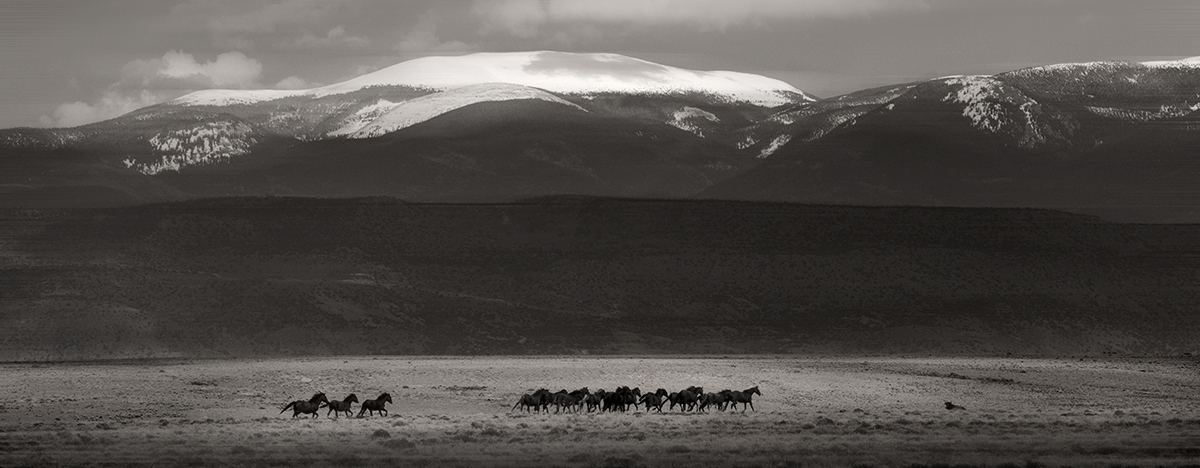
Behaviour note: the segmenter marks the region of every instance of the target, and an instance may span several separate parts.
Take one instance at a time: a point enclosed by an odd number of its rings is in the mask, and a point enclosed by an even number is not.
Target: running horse
[[[752,396],[756,394],[760,396],[762,395],[757,386],[739,392],[735,391],[730,393],[730,403],[736,411],[736,405],[740,403],[743,405],[742,412],[744,413],[747,407],[755,411],[752,401]]]
[[[647,413],[652,408],[656,409],[657,411],[662,412],[662,406],[665,404],[668,393],[665,389],[660,388],[654,393],[647,393],[642,396],[639,402],[645,405]]]
[[[373,416],[375,411],[379,411],[382,416],[387,416],[388,412],[385,407],[385,403],[393,403],[389,393],[383,393],[377,398],[373,400],[366,400],[361,402],[361,407],[357,417],[361,418],[364,412],[368,412],[369,415]]]
[[[293,419],[301,414],[312,414],[313,419],[319,417],[318,410],[323,402],[328,405],[329,401],[324,393],[316,393],[308,401],[300,400],[291,402],[282,409],[280,414],[286,412],[289,408],[293,410]]]
[[[351,409],[352,403],[358,402],[356,395],[352,393],[341,401],[332,401],[325,405],[329,409],[327,412],[327,416],[332,412],[337,418],[343,412],[347,413],[348,416],[354,416]]]

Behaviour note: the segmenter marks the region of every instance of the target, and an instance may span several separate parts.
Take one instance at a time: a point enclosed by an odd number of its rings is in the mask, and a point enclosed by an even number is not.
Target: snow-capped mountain
[[[246,194],[331,196],[388,195],[423,201],[494,201],[561,193],[627,196],[680,196],[832,203],[1003,206],[1039,206],[1109,214],[1107,206],[1119,206],[1123,216],[1145,208],[1200,211],[1200,191],[1191,190],[1200,166],[1200,58],[1157,63],[1097,62],[1048,65],[993,75],[951,76],[874,88],[819,101],[777,80],[738,73],[685,70],[618,55],[531,52],[423,58],[399,64],[340,83],[306,90],[202,91],[103,122],[72,129],[0,129],[0,154],[16,169],[0,174],[0,191],[41,190],[45,187],[85,183],[122,200]],[[1196,220],[1173,214],[1126,219]],[[54,157],[70,161],[71,171],[53,170]]]
[[[306,90],[289,91],[271,90],[208,90],[196,92],[174,100],[173,105],[224,106],[264,102],[293,97],[317,98],[354,92],[369,88],[398,86],[439,91],[488,83],[507,83],[537,88],[554,93],[581,96],[591,96],[610,93],[644,95],[704,95],[731,102],[743,102],[765,107],[771,107],[816,99],[784,82],[758,75],[728,71],[695,71],[668,66],[617,54],[590,54],[539,51],[508,53],[484,53],[447,57],[425,57],[404,62],[339,83]]]
[[[0,143],[15,148],[40,148],[89,147],[111,155],[114,163],[150,176],[216,164],[235,162],[252,156],[263,142],[281,139],[303,141],[375,138],[424,122],[450,111],[485,102],[533,100],[556,103],[577,110],[638,120],[647,125],[664,124],[723,142],[741,137],[736,133],[775,107],[813,101],[812,97],[786,83],[761,76],[737,72],[687,70],[614,54],[580,54],[542,51],[511,53],[482,53],[451,57],[427,57],[404,62],[339,83],[305,90],[202,90],[104,122],[71,129],[0,131]]]
[[[387,113],[389,121],[415,123],[437,115],[428,106],[433,102],[437,108],[459,108],[477,102],[520,99],[559,99],[588,109],[595,100],[613,96],[647,102],[656,100],[686,101],[659,118],[664,124],[674,120],[673,113],[690,104],[706,107],[768,108],[816,100],[785,82],[757,75],[726,71],[699,71],[682,69],[615,54],[583,54],[542,51],[507,53],[482,53],[449,57],[428,57],[410,60],[336,84],[304,90],[205,90],[188,94],[165,104],[164,108],[198,108],[216,112],[227,112],[277,133],[308,140],[342,137],[362,138],[359,130],[371,127],[370,136],[380,136],[389,123],[370,124]],[[412,105],[400,104],[426,95],[453,92]],[[506,86],[511,92],[481,92],[479,86]],[[528,90],[515,93],[516,87]]]

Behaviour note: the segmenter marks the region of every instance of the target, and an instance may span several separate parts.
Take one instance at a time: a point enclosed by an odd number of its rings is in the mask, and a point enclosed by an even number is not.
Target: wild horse
[[[741,391],[735,391],[730,393],[730,403],[736,411],[736,405],[740,403],[743,405],[742,412],[744,413],[748,405],[750,409],[755,410],[752,401],[752,395],[762,395],[757,386]]]
[[[393,402],[390,396],[390,393],[383,393],[377,398],[373,400],[366,400],[361,403],[361,407],[357,417],[362,417],[365,411],[369,415],[373,416],[375,411],[379,411],[382,416],[387,416],[388,412],[384,404]]]
[[[299,400],[291,402],[282,409],[280,414],[284,414],[289,408],[294,410],[293,419],[301,414],[312,414],[313,419],[319,417],[318,410],[321,406],[321,403],[329,404],[329,401],[324,393],[316,393],[307,401]]]
[[[345,412],[349,416],[353,416],[351,409],[352,403],[359,402],[355,394],[351,394],[341,401],[331,401],[325,406],[329,408],[327,415],[332,411],[336,417],[340,416],[340,413]]]
[[[552,402],[553,396],[549,391],[543,388],[536,391],[532,394],[527,394],[523,395],[510,411],[510,412],[516,409],[520,406],[524,408],[527,412],[532,408],[540,413],[545,409],[548,413],[548,405]]]

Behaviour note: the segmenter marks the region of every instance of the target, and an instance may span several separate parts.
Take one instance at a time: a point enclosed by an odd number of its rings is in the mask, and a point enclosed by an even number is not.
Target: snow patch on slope
[[[1078,123],[1065,116],[1046,111],[1040,103],[1002,81],[990,76],[964,76],[943,80],[953,89],[941,100],[963,105],[962,115],[970,120],[975,128],[998,134],[1006,134],[1016,138],[1019,147],[1031,149],[1054,140],[1068,141],[1078,127]]]
[[[1000,131],[1004,123],[1003,114],[1004,110],[1000,102],[1001,82],[989,76],[962,76],[946,79],[945,83],[954,86],[959,86],[957,90],[946,95],[943,101],[959,103],[964,105],[963,115],[972,121],[973,126],[996,133]]]
[[[237,90],[211,89],[194,92],[173,100],[169,104],[197,106],[220,106],[243,105],[251,104],[289,97],[305,95],[308,91],[302,90]]]
[[[347,136],[353,134],[377,119],[394,109],[399,103],[392,102],[385,99],[380,99],[376,103],[365,106],[343,120],[343,125],[339,128],[328,133],[327,136],[332,137]]]
[[[831,114],[828,119],[819,126],[812,130],[811,134],[804,138],[805,142],[813,141],[820,138],[841,127],[845,124],[854,125],[857,118],[865,114],[867,110],[860,108],[853,108]]]
[[[367,138],[376,137],[415,125],[451,111],[473,104],[482,102],[535,99],[561,104],[585,112],[581,107],[543,91],[529,87],[502,83],[489,83],[468,86],[415,98],[395,105],[392,109],[359,130],[349,135],[350,138]]]
[[[252,135],[254,129],[245,123],[221,121],[204,123],[190,128],[161,132],[152,137],[149,141],[155,152],[162,154],[159,160],[149,163],[140,163],[132,159],[123,160],[125,166],[147,175],[152,175],[171,170],[178,171],[185,167],[226,161],[233,157],[248,154],[252,146],[258,142]]]
[[[1158,120],[1182,117],[1200,109],[1200,103],[1194,104],[1189,104],[1185,103],[1181,105],[1163,105],[1158,109],[1153,110],[1131,109],[1108,107],[1085,106],[1089,111],[1098,115],[1105,117],[1129,121],[1140,122],[1146,122]]]
[[[761,159],[769,156],[792,140],[792,135],[788,134],[783,134],[776,137],[767,145],[763,149],[757,157]]]
[[[703,129],[695,122],[698,120],[705,120],[715,123],[720,123],[720,119],[715,115],[705,110],[689,106],[686,106],[681,109],[676,111],[672,114],[672,120],[666,122],[666,123],[682,130],[687,131],[704,138]]]
[[[746,135],[744,139],[736,143],[736,147],[740,150],[746,149],[758,143],[758,140],[752,135]]]

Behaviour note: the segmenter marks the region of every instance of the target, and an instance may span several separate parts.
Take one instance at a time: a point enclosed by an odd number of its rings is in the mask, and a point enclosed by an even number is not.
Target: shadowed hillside
[[[898,353],[1046,355],[1179,353],[1200,351],[1194,339],[1200,327],[1200,226],[1113,224],[1094,218],[1044,210],[842,207],[719,201],[655,201],[562,197],[507,204],[452,205],[404,203],[390,199],[331,200],[286,198],[217,199],[113,209],[3,212],[0,237],[0,360],[89,359],[113,357],[331,354],[722,353]]]

